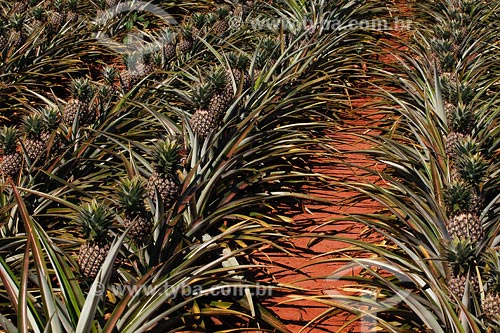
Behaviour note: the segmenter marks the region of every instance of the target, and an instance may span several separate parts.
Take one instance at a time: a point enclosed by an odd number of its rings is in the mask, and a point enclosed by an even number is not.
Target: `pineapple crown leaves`
[[[106,82],[106,83],[111,84],[114,82],[117,77],[117,69],[113,66],[106,66],[102,71],[102,75]]]
[[[4,149],[4,153],[7,153],[15,151],[17,144],[17,140],[18,132],[16,128],[14,127],[10,127],[4,126],[0,132],[0,144],[3,149]]]
[[[40,114],[33,114],[26,116],[23,120],[23,130],[27,137],[32,138],[37,138],[42,133],[43,129],[43,124],[44,126],[42,115]]]
[[[220,91],[224,89],[227,83],[227,78],[226,73],[224,69],[220,67],[216,67],[209,72],[207,79],[211,89],[214,91]]]
[[[468,108],[463,106],[458,106],[451,109],[448,115],[449,128],[453,131],[458,132],[464,134],[470,134],[471,130],[475,126],[476,118],[474,112]]]
[[[88,102],[92,99],[94,91],[94,89],[89,79],[87,78],[77,78],[72,81],[70,87],[73,98],[77,99],[84,102]]]
[[[59,12],[62,12],[64,8],[64,1],[62,0],[54,0],[52,4],[53,9]]]
[[[217,8],[215,12],[220,20],[224,19],[229,16],[230,11],[228,6],[221,6]]]
[[[113,221],[111,217],[111,213],[108,208],[108,207],[95,199],[81,206],[76,214],[74,222],[81,227],[85,239],[91,241],[101,241],[105,240]]]
[[[207,105],[211,96],[212,89],[210,84],[197,84],[199,85],[195,85],[191,91],[191,99],[194,106],[199,109],[204,109]]]
[[[188,22],[181,26],[179,30],[179,36],[181,40],[192,41],[193,39],[193,30],[194,28],[192,24]]]
[[[469,184],[473,186],[479,186],[482,182],[487,172],[489,165],[488,161],[483,157],[481,153],[477,153],[472,155],[459,155],[457,165],[461,178],[465,180]]]
[[[250,60],[248,56],[244,54],[232,52],[228,54],[228,62],[231,67],[231,68],[243,71],[246,70]]]
[[[449,187],[445,190],[444,195],[444,201],[449,214],[451,215],[458,212],[464,211],[468,206],[471,199],[471,190],[469,186],[465,182],[461,181],[458,181],[451,183]]]
[[[116,195],[118,204],[127,211],[140,211],[144,209],[144,202],[145,192],[144,185],[142,179],[138,177],[131,178],[133,179],[126,178],[122,179],[117,185],[117,190]]]
[[[14,15],[10,17],[9,22],[11,27],[17,31],[21,31],[23,27],[25,20],[25,16],[22,14],[14,14]]]
[[[455,238],[449,242],[444,250],[444,256],[447,261],[450,265],[453,271],[454,275],[465,274],[468,270],[471,265],[476,261],[476,254],[474,248],[472,244],[469,240],[459,239]]]
[[[154,164],[155,170],[161,174],[173,174],[176,170],[178,166],[180,159],[180,153],[179,155],[180,147],[178,143],[175,139],[166,138],[168,139],[158,141],[153,148],[151,153],[154,160]]]
[[[206,25],[208,21],[208,17],[206,13],[193,13],[190,18],[190,20],[189,20],[193,27],[199,30],[203,29],[205,25]]]
[[[45,17],[45,10],[41,7],[37,6],[33,8],[31,12],[34,19],[40,21],[42,21]]]
[[[42,110],[43,126],[43,130],[46,131],[50,131],[56,130],[60,122],[60,112],[58,108],[54,106],[47,106]]]
[[[78,0],[68,0],[67,2],[67,6],[70,11],[76,11],[78,6]]]
[[[480,149],[477,141],[469,135],[464,136],[458,139],[456,152],[460,155],[473,155],[478,153]]]

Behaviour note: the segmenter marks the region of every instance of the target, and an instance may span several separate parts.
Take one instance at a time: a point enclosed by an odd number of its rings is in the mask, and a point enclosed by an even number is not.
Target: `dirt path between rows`
[[[272,265],[270,271],[275,282],[284,286],[290,285],[303,288],[309,292],[298,292],[294,294],[273,295],[269,301],[272,310],[292,333],[351,332],[361,332],[359,323],[342,327],[345,323],[349,322],[350,316],[346,314],[330,313],[322,317],[333,307],[307,299],[311,295],[315,296],[322,295],[328,303],[334,300],[329,296],[333,292],[338,292],[340,283],[332,274],[344,265],[339,263],[313,263],[340,256],[335,251],[348,247],[346,243],[325,239],[317,240],[307,235],[308,232],[322,233],[355,239],[373,243],[383,241],[381,237],[370,232],[360,223],[350,221],[345,217],[351,214],[374,214],[382,208],[378,203],[370,200],[347,203],[349,199],[356,195],[356,191],[348,191],[344,188],[321,193],[313,193],[329,200],[330,204],[312,204],[304,207],[304,212],[294,216],[294,222],[297,226],[297,233],[303,235],[290,238],[287,249],[291,254],[270,250],[259,255],[260,264]],[[371,128],[381,119],[374,106],[373,99],[359,98],[351,101],[351,112],[348,117],[342,119],[342,124],[327,134],[339,152],[337,159],[318,162],[314,170],[340,181],[383,183],[380,177],[367,173],[363,168],[368,167],[381,172],[383,166],[362,151],[372,147],[371,143],[364,139],[360,139],[359,135],[375,135],[380,134]],[[402,19],[411,20],[408,9],[407,1],[397,1],[398,11],[395,15]],[[387,64],[395,62],[395,58],[388,53],[377,60]],[[406,40],[408,32],[395,32],[395,34]],[[306,325],[313,320],[315,325]],[[398,43],[397,48],[404,47]],[[318,321],[319,315],[324,319]]]

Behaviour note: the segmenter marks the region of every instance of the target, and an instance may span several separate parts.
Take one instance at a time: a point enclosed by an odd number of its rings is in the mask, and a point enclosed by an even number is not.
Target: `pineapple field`
[[[0,1],[0,332],[390,332],[487,333],[500,331],[500,1],[443,0],[405,1],[317,0],[133,1],[103,0]]]

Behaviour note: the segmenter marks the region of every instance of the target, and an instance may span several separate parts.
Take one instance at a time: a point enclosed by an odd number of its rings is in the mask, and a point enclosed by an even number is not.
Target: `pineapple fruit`
[[[156,194],[158,194],[165,207],[171,207],[177,198],[179,188],[179,184],[176,173],[178,168],[180,158],[179,153],[180,148],[177,142],[172,139],[165,139],[156,143],[152,151],[153,163],[154,170],[148,180],[146,189],[149,196],[154,199],[158,199]]]
[[[469,240],[473,242],[476,242],[482,239],[484,233],[482,224],[480,219],[478,215],[468,212],[461,212],[463,213],[453,214],[450,218],[447,227],[451,238],[456,238],[462,240]]]
[[[125,227],[130,227],[128,235],[129,237],[138,243],[140,243],[147,239],[151,232],[153,225],[152,216],[147,211],[144,203],[145,191],[143,184],[140,178],[136,177],[132,179],[125,178],[118,184],[117,193],[117,201],[121,209],[123,209]]]
[[[26,154],[29,158],[31,162],[33,162],[39,159],[43,156],[46,151],[46,142],[41,137],[43,130],[43,119],[41,114],[31,114],[24,118],[23,123],[23,129],[25,134],[25,138],[22,142],[22,146]]]
[[[13,177],[20,171],[20,167],[22,162],[22,157],[20,153],[16,151],[17,145],[17,131],[14,127],[10,127],[4,126],[0,133],[0,146],[3,151],[2,158],[0,164],[0,173],[5,176]]]
[[[192,27],[188,25],[185,26],[180,29],[179,39],[178,43],[176,45],[176,51],[178,56],[181,57],[185,57],[191,50],[193,46],[193,38]]]
[[[445,258],[449,264],[450,272],[450,276],[448,280],[448,286],[450,290],[460,301],[464,295],[467,285],[469,285],[469,293],[475,293],[479,291],[479,281],[474,269],[475,256],[474,249],[471,242],[468,240],[454,239],[449,242],[447,247],[445,250]]]
[[[49,12],[48,19],[49,26],[52,32],[59,30],[64,23],[66,17],[64,9],[64,4],[63,0],[54,0],[53,4],[52,5],[52,10]]]
[[[23,45],[26,39],[26,37],[24,31],[24,24],[25,18],[23,14],[14,14],[14,15],[10,17],[10,25],[11,27],[9,37],[9,41],[11,46],[17,49]]]
[[[95,118],[94,110],[91,109],[91,103],[94,93],[93,88],[89,80],[85,78],[80,78],[72,81],[71,88],[72,98],[67,103],[63,111],[62,118],[65,123],[70,126],[77,120],[79,125],[89,125]]]
[[[68,0],[67,3],[67,9],[65,13],[67,21],[73,23],[77,22],[79,17],[78,12],[78,0]]]
[[[81,227],[85,241],[80,247],[78,257],[78,262],[81,274],[85,277],[90,278],[95,278],[106,258],[110,249],[110,245],[108,235],[109,229],[113,222],[111,215],[106,206],[94,199],[92,202],[88,203],[81,207],[74,221]]]
[[[196,86],[193,91],[193,101],[195,104],[197,109],[191,118],[189,123],[194,133],[198,134],[201,137],[206,137],[212,130],[216,128],[220,117],[220,113],[212,111],[220,111],[212,108],[222,106],[222,103],[217,103],[217,98],[211,98],[210,95],[211,88],[208,84],[202,85]],[[212,109],[208,109],[209,99],[211,102]]]
[[[217,36],[222,36],[230,29],[228,21],[229,10],[227,7],[223,6],[217,9],[215,13],[215,21],[212,26],[211,33]]]

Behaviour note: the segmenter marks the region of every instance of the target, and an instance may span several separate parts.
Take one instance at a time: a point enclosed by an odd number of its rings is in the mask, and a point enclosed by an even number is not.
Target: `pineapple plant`
[[[35,161],[42,157],[46,150],[46,141],[42,140],[41,136],[43,132],[43,120],[41,114],[32,114],[25,117],[23,121],[23,129],[25,134],[25,138],[22,142],[22,146],[26,154],[29,158],[31,162]]]
[[[485,259],[486,262],[485,271],[487,286],[487,291],[485,296],[482,302],[482,310],[484,315],[488,320],[493,321],[500,321],[500,255],[497,247],[496,249],[492,249],[486,254]]]
[[[174,203],[177,198],[179,187],[179,183],[177,177],[177,171],[180,159],[179,152],[180,148],[176,140],[167,138],[156,143],[152,151],[153,163],[153,171],[151,175],[148,179],[146,188],[148,196],[154,199],[158,199],[156,194],[158,194],[165,207],[169,207]]]
[[[79,125],[84,125],[89,124],[93,121],[95,116],[90,104],[94,94],[93,88],[90,82],[87,78],[79,78],[72,81],[71,86],[71,91],[72,97],[67,103],[63,111],[62,120],[70,126],[77,120]]]
[[[78,257],[78,262],[81,274],[85,277],[90,278],[95,278],[107,256],[110,248],[109,234],[109,230],[113,222],[111,215],[106,206],[94,199],[93,201],[82,206],[79,210],[75,218],[75,222],[81,229],[85,240],[80,247]]]
[[[0,163],[0,173],[3,175],[13,177],[20,171],[20,167],[22,162],[22,158],[21,154],[17,150],[17,131],[14,127],[10,127],[4,126],[0,133],[0,146],[3,150],[2,159]]]
[[[461,240],[466,239],[475,242],[481,240],[483,236],[483,227],[479,215],[468,212],[459,212],[451,215],[447,226],[449,234],[452,239],[456,238]]]
[[[125,227],[130,228],[128,235],[130,238],[139,243],[147,239],[151,232],[153,226],[153,222],[151,214],[147,212],[144,202],[145,194],[145,190],[142,182],[140,178],[136,177],[132,179],[126,178],[119,182],[117,190],[117,201],[121,209],[123,209]]]
[[[152,72],[154,68],[147,58],[144,62],[141,55],[139,55],[132,53],[124,56],[124,61],[126,65],[126,68],[122,70],[119,76],[121,86],[124,91],[128,90],[134,85],[140,81],[143,77]]]
[[[469,240],[458,239],[454,239],[449,242],[447,247],[445,250],[445,257],[449,265],[450,271],[450,277],[448,280],[448,286],[450,291],[460,300],[461,300],[465,292],[467,284],[469,283],[469,292],[474,293],[479,291],[479,281],[474,269],[475,255],[473,246]]]
[[[209,84],[195,86],[193,93],[193,101],[196,107],[196,111],[192,116],[189,123],[194,133],[195,133],[202,137],[206,137],[212,130],[216,128],[221,113],[214,113],[220,111],[216,108],[222,105],[222,103],[216,103],[216,100],[211,98],[210,95],[211,90]],[[209,100],[212,100],[212,109],[208,109]]]

